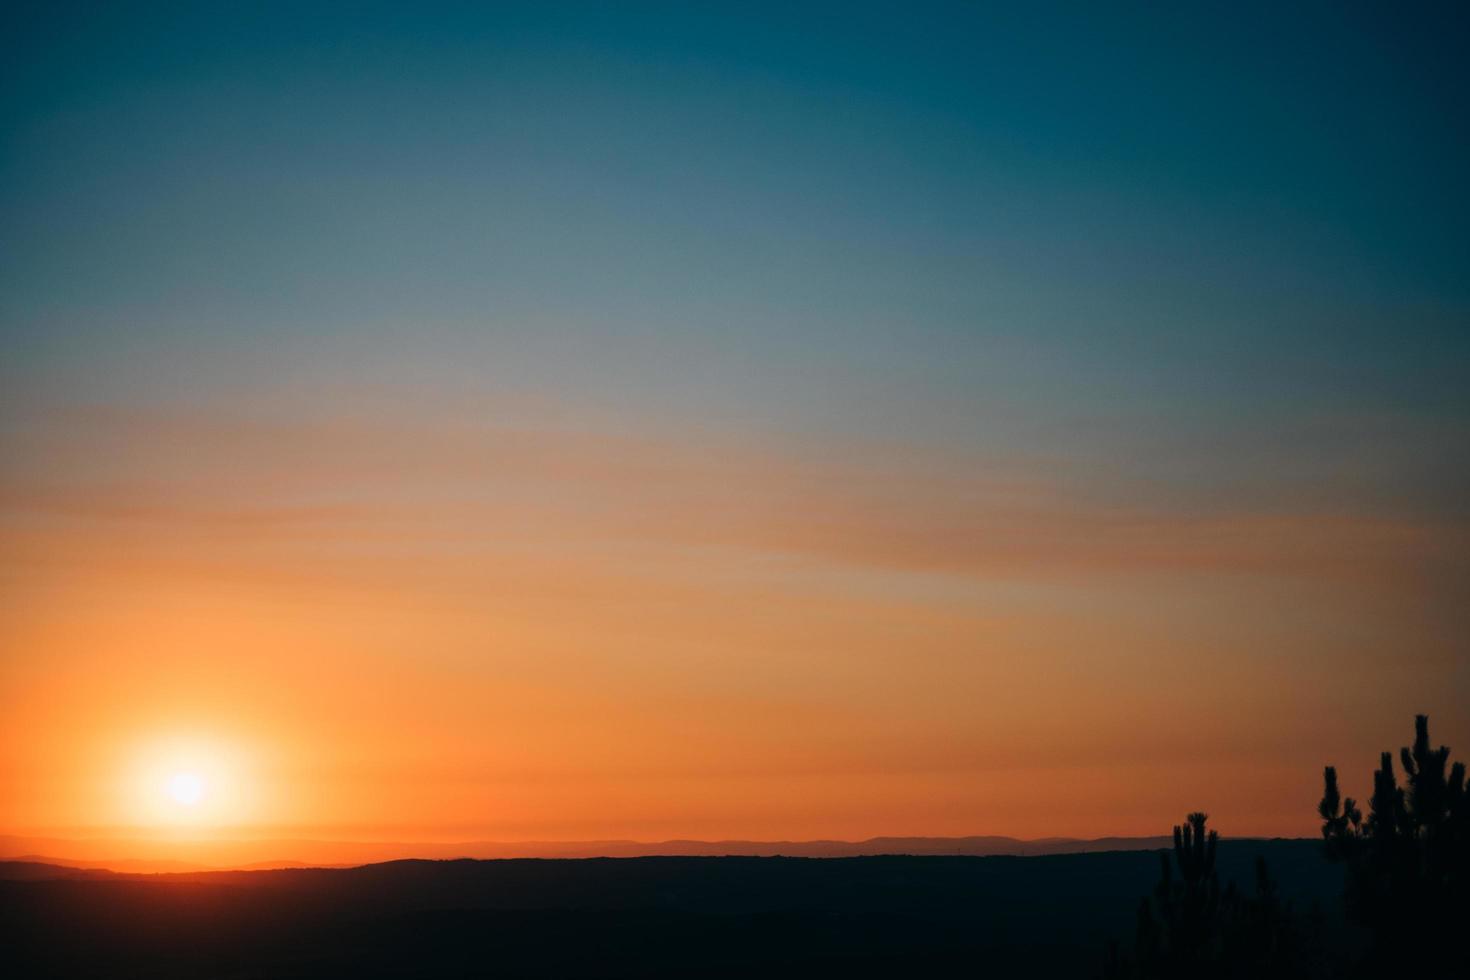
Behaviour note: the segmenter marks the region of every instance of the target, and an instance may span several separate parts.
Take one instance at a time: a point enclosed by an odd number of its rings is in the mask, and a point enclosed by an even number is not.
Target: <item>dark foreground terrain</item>
[[[1159,860],[1153,851],[1033,857],[661,858],[393,862],[357,868],[129,875],[18,863],[0,864],[0,932],[9,977],[366,977],[1019,976],[1095,976],[1108,938],[1131,938],[1137,905],[1157,881]],[[1286,897],[1302,912],[1319,905],[1323,930],[1337,931],[1340,871],[1322,860],[1320,843],[1309,841],[1231,841],[1220,844],[1220,879],[1250,887],[1255,857],[1264,854]]]

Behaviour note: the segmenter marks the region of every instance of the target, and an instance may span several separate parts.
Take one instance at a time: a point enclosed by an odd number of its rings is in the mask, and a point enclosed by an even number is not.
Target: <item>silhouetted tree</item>
[[[1319,815],[1324,819],[1323,834],[1334,857],[1345,857],[1355,852],[1358,842],[1362,836],[1362,813],[1351,796],[1344,801],[1340,795],[1336,770],[1332,765],[1324,768],[1325,793],[1318,809]]]
[[[1151,899],[1145,897],[1139,905],[1133,958],[1126,957],[1115,943],[1110,947],[1104,973],[1109,980],[1183,978],[1243,978],[1304,977],[1317,975],[1289,906],[1282,902],[1263,858],[1256,859],[1254,895],[1242,896],[1233,883],[1222,891],[1215,865],[1219,834],[1206,828],[1207,814],[1195,812],[1174,829],[1173,851],[1160,851],[1161,874]]]
[[[1416,717],[1414,743],[1399,752],[1408,787],[1398,785],[1391,752],[1383,752],[1374,778],[1368,818],[1364,821],[1351,800],[1342,803],[1334,767],[1324,770],[1324,795],[1319,807],[1328,857],[1347,866],[1345,900],[1348,916],[1371,930],[1373,939],[1364,972],[1384,967],[1433,962],[1439,957],[1452,955],[1451,944],[1461,939],[1449,927],[1470,921],[1470,795],[1466,790],[1464,764],[1449,765],[1449,747],[1430,748],[1427,716]]]
[[[1217,937],[1220,906],[1220,888],[1215,866],[1218,832],[1205,830],[1207,815],[1201,811],[1188,814],[1186,823],[1173,827],[1173,858],[1179,869],[1180,881],[1173,880],[1169,852],[1161,852],[1161,879],[1155,890],[1155,903],[1162,922],[1162,953],[1171,967],[1189,966],[1206,956]]]

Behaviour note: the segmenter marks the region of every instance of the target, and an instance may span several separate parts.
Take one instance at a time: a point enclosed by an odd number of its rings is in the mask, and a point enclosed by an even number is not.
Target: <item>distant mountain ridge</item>
[[[235,865],[221,866],[180,860],[137,858],[107,859],[85,859],[63,858],[39,854],[0,857],[0,863],[52,867],[71,870],[103,870],[124,874],[176,874],[217,871],[282,870],[321,867],[342,868],[356,865],[322,865],[290,860],[269,860]]]
[[[1022,856],[1159,849],[1171,845],[1168,837],[1049,838],[1025,840],[1002,836],[936,837],[877,837],[859,841],[823,840],[796,841],[700,840],[680,839],[652,842],[626,840],[570,841],[367,842],[296,839],[224,840],[171,840],[0,836],[0,859],[143,873],[315,866],[344,867],[409,858],[439,859],[744,856],[851,857],[883,855]]]
[[[0,861],[0,943],[10,975],[87,978],[147,975],[154,980],[196,980],[229,965],[232,977],[364,978],[469,976],[623,978],[675,978],[943,977],[985,975],[1039,978],[1095,975],[1108,939],[1133,934],[1138,899],[1156,886],[1158,855],[1136,850],[1037,856],[687,857],[565,860],[400,860],[351,868],[135,874]],[[1320,840],[1228,840],[1219,844],[1218,869],[1222,882],[1249,883],[1264,857],[1286,900],[1341,916],[1342,868],[1327,861]],[[1341,929],[1341,918],[1324,920],[1326,929]]]

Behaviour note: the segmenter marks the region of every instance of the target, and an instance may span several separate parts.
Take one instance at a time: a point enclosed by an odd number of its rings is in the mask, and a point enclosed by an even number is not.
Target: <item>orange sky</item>
[[[1459,758],[1470,754],[1470,159],[1462,31],[1381,5],[1320,11],[965,4],[610,4],[398,4],[341,10],[294,5],[27,5],[0,40],[0,834],[452,840],[1156,835],[1198,808],[1225,834],[1314,835],[1323,764],[1363,797],[1379,752],[1406,744],[1420,711]],[[173,780],[204,787],[197,802],[170,797]]]
[[[472,421],[428,408],[391,426],[328,413],[287,425],[242,416],[121,411],[56,417],[37,429],[4,487],[2,831],[341,836],[361,839],[854,838],[886,834],[1151,835],[1194,807],[1210,810],[1226,833],[1312,834],[1319,767],[1330,760],[1364,781],[1378,749],[1403,743],[1415,710],[1430,711],[1440,740],[1470,744],[1447,690],[1425,680],[1449,662],[1458,638],[1453,583],[1466,572],[1463,529],[1344,516],[1278,513],[1169,514],[1130,503],[1069,497],[1056,476],[1018,461],[926,456],[922,449],[830,444],[822,453],[655,433],[639,436]],[[158,779],[180,766],[209,771],[209,805],[183,812],[161,797]]]

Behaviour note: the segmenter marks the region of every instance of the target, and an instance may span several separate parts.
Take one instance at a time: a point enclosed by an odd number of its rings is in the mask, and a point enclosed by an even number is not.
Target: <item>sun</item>
[[[248,824],[259,818],[261,801],[261,774],[256,761],[258,754],[243,738],[192,732],[141,737],[132,744],[117,771],[119,823],[152,829],[203,832],[215,828]]]
[[[205,782],[197,772],[189,771],[180,771],[173,774],[167,782],[166,791],[170,799],[181,806],[190,807],[196,806],[204,799],[206,787]]]

